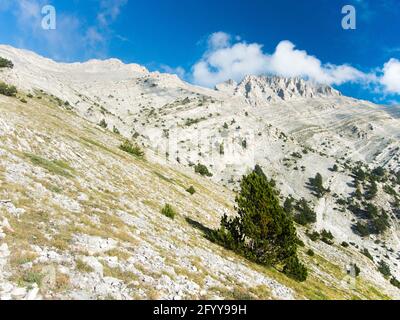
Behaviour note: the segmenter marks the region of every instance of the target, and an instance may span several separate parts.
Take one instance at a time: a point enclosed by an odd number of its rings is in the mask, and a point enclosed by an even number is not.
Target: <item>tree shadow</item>
[[[319,198],[319,195],[314,185],[314,183],[315,179],[313,178],[309,178],[309,181],[305,183],[305,187],[310,191],[310,194],[318,198]]]
[[[216,231],[205,226],[201,223],[197,221],[196,221],[189,217],[185,217],[186,222],[190,225],[196,229],[197,229],[202,232],[204,237],[208,239],[210,239],[215,232]]]

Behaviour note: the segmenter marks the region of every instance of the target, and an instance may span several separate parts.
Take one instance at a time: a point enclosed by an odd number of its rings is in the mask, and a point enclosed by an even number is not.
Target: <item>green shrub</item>
[[[17,93],[17,90],[15,86],[10,86],[5,83],[0,81],[0,94],[11,97],[15,97]]]
[[[365,196],[366,201],[367,200],[371,200],[376,197],[378,190],[377,185],[375,181],[372,181],[369,186],[368,190]]]
[[[21,101],[21,102],[26,104],[27,102],[27,100],[23,98],[19,100]]]
[[[362,168],[356,168],[358,169],[354,169],[352,173],[353,173],[354,178],[359,181],[364,181],[366,179],[366,175],[364,171],[363,172]]]
[[[357,222],[357,224],[353,226],[354,231],[360,235],[362,237],[366,237],[366,236],[370,235],[370,231],[368,225],[365,225],[367,224],[361,222]]]
[[[194,119],[188,118],[187,120],[186,118],[185,126],[190,126],[198,123],[203,119]]]
[[[225,153],[224,147],[224,143],[221,143],[219,149],[219,151],[220,155],[224,155]]]
[[[292,157],[300,159],[302,158],[302,155],[298,152],[293,152],[291,155]]]
[[[120,150],[124,151],[136,157],[141,158],[144,156],[144,151],[137,145],[132,144],[132,142],[128,140],[126,140],[119,146]]]
[[[118,128],[114,125],[113,128],[113,132],[116,134],[120,134],[120,132]]]
[[[341,244],[341,246],[345,248],[349,247],[349,244],[347,242],[343,241]]]
[[[299,238],[297,240],[297,245],[301,247],[305,247],[305,243]]]
[[[386,184],[383,188],[384,191],[388,194],[393,196],[397,196],[397,192],[389,185]]]
[[[8,68],[12,69],[14,66],[14,64],[10,60],[0,57],[0,68]]]
[[[306,254],[310,256],[314,256],[314,251],[312,249],[308,249],[306,253]]]
[[[366,214],[368,219],[372,219],[377,217],[378,215],[378,208],[374,205],[369,203],[366,208]]]
[[[387,214],[383,209],[380,215],[371,221],[371,227],[374,233],[378,234],[382,234],[390,227],[389,218]]]
[[[212,172],[211,174],[206,166],[199,163],[200,164],[198,164],[194,167],[195,173],[198,173],[203,176],[211,177],[212,176]]]
[[[391,284],[399,289],[400,289],[400,281],[399,281],[394,277],[392,277],[390,281]]]
[[[176,214],[176,212],[172,206],[168,204],[167,204],[162,208],[161,212],[162,214],[169,218],[174,219],[174,218]]]
[[[99,123],[98,125],[103,128],[106,129],[108,126],[107,121],[106,123],[105,119],[102,119]]]
[[[378,267],[378,271],[385,277],[389,277],[391,275],[391,271],[389,265],[385,262],[382,259],[379,263]]]
[[[321,232],[322,241],[326,240],[331,241],[335,238],[334,237],[331,232],[324,229]]]
[[[190,186],[186,191],[192,195],[196,193],[196,191],[193,186]]]
[[[293,256],[288,259],[287,260],[283,269],[283,273],[297,281],[302,282],[306,280],[308,275],[308,273],[306,267],[301,263],[297,257],[298,256]]]
[[[379,177],[380,178],[385,176],[386,172],[386,170],[382,167],[378,167],[374,169],[373,169],[371,173],[376,177]]]
[[[368,249],[364,248],[365,249],[361,250],[361,253],[371,260],[372,262],[373,260],[373,258]]]
[[[306,233],[309,238],[314,242],[320,239],[320,234],[316,231],[312,232],[314,233],[309,234],[307,230],[307,233]]]

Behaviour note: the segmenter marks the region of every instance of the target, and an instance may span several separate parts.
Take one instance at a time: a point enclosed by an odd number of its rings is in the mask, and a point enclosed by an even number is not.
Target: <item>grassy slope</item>
[[[200,231],[187,222],[188,217],[208,227],[216,227],[223,211],[233,212],[233,192],[186,171],[155,163],[153,155],[148,155],[149,160],[138,159],[117,149],[122,140],[120,136],[101,129],[58,107],[51,97],[43,95],[42,99],[30,99],[26,105],[15,99],[0,97],[0,122],[4,132],[0,136],[0,199],[10,199],[17,208],[25,209],[25,213],[17,217],[0,206],[0,216],[7,218],[15,232],[8,232],[5,240],[10,247],[11,255],[9,265],[13,281],[24,287],[34,282],[39,283],[45,298],[68,297],[71,292],[78,290],[74,278],[79,279],[94,270],[82,261],[85,257],[94,256],[104,267],[103,275],[119,279],[127,286],[130,298],[146,299],[171,297],[168,293],[155,289],[151,283],[136,284],[145,274],[157,282],[164,275],[175,281],[182,275],[206,290],[196,295],[183,294],[183,298],[253,298],[266,299],[279,297],[267,285],[258,283],[257,278],[273,279],[293,290],[295,299],[350,299],[387,298],[381,289],[376,289],[361,276],[353,289],[349,289],[345,279],[346,275],[343,266],[339,266],[317,254],[312,258],[302,254],[303,258],[313,265],[311,275],[305,283],[296,283],[275,270],[255,265],[207,241]],[[104,252],[92,253],[77,244],[75,236],[82,234],[114,239],[118,244],[114,249]],[[142,262],[134,252],[147,244],[155,250],[154,257],[161,257],[163,262],[161,269]],[[43,284],[44,270],[50,264],[58,267],[62,264],[69,272],[57,272],[56,282],[50,287]],[[40,255],[32,244],[65,256],[63,262],[39,259]],[[179,214],[173,222],[159,214],[164,203],[171,203]],[[214,260],[222,259],[222,266],[230,262],[233,266],[228,271],[208,259],[210,251]],[[130,268],[114,267],[107,262],[109,257],[117,257],[121,266],[130,263]],[[124,212],[131,216],[134,222],[128,225],[118,212]],[[193,184],[197,194],[191,196],[184,190]],[[240,268],[245,268],[243,272],[251,278],[239,278]],[[26,269],[26,263],[34,261],[33,265]],[[21,170],[24,174],[15,173],[15,169]],[[100,295],[96,298],[108,298]]]

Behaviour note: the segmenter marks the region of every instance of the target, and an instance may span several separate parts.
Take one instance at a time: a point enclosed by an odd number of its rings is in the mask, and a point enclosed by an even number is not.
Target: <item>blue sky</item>
[[[82,61],[87,59],[116,57],[124,61],[142,64],[152,70],[175,72],[189,82],[212,87],[215,83],[232,78],[239,81],[243,75],[250,73],[260,74],[269,73],[287,76],[300,76],[333,85],[345,94],[386,104],[399,103],[400,96],[400,2],[396,0],[277,0],[156,0],[150,1],[114,0],[0,0],[0,43],[28,49],[59,61]],[[57,15],[57,30],[42,30],[41,25],[41,8],[47,4],[54,5]],[[342,7],[348,3],[356,8],[357,25],[355,30],[344,30],[341,23],[343,16]]]

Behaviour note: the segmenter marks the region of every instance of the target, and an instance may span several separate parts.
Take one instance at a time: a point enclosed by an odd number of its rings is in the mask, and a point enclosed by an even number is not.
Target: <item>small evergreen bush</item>
[[[139,158],[141,158],[144,156],[144,152],[139,146],[132,144],[133,143],[128,140],[125,140],[120,146],[119,148],[123,151],[124,151]]]
[[[186,191],[190,194],[192,195],[196,193],[196,191],[193,186],[190,186]]]
[[[176,212],[172,206],[168,204],[167,204],[162,208],[161,212],[162,214],[169,218],[174,219],[174,218],[176,214]]]
[[[387,278],[387,277],[391,276],[391,272],[390,268],[388,264],[382,260],[379,263],[378,267],[378,271],[385,277]]]
[[[198,173],[203,176],[211,177],[212,175],[208,169],[205,165],[199,163],[199,164],[196,165],[194,169],[196,173]]]
[[[306,280],[308,275],[308,273],[306,267],[301,263],[297,257],[298,256],[292,256],[286,260],[286,263],[283,269],[283,273],[297,281],[302,282]]]
[[[105,129],[109,126],[108,125],[106,121],[104,120],[106,119],[102,119],[99,123],[99,126]]]
[[[364,248],[365,249],[361,250],[361,253],[371,260],[372,262],[373,260],[373,258],[368,249]]]
[[[17,91],[16,87],[11,85],[7,85],[6,83],[0,81],[0,94],[11,97],[15,97],[17,93]]]
[[[14,64],[10,60],[0,57],[0,68],[8,68],[12,69],[14,66]]]
[[[391,284],[399,289],[400,289],[400,281],[399,281],[394,277],[392,277],[390,281]]]
[[[310,256],[314,256],[314,251],[312,249],[308,249],[306,253],[306,254]]]

